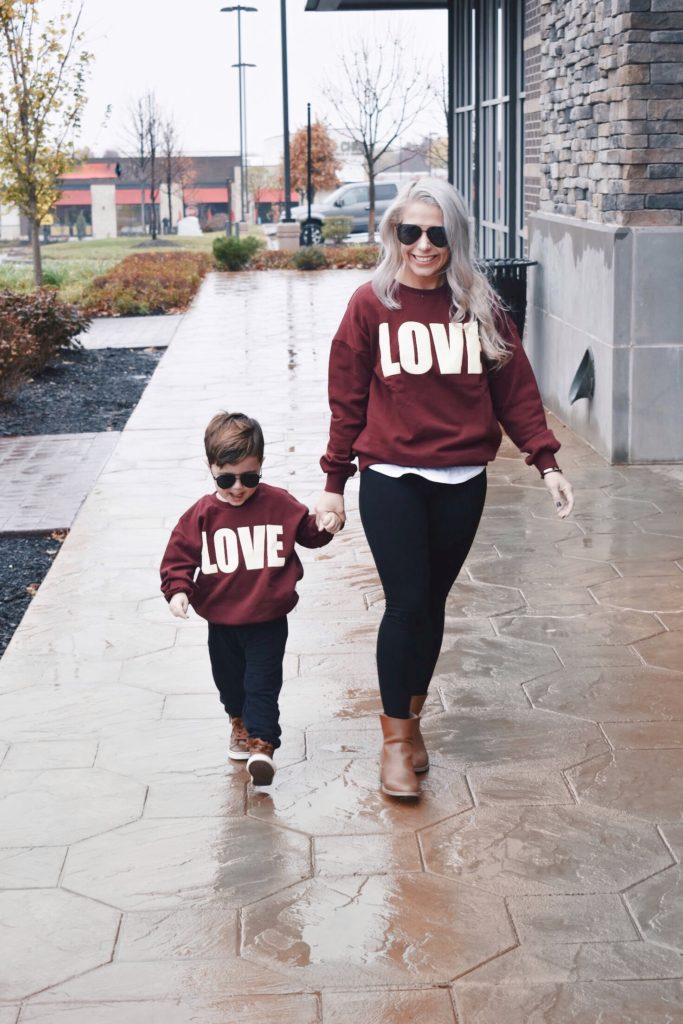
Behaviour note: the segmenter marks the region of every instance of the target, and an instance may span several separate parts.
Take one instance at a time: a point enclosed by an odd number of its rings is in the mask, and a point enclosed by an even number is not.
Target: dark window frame
[[[463,194],[471,212],[476,252],[481,257],[522,257],[525,247],[523,213],[524,209],[523,138],[524,114],[524,0],[454,0],[452,23],[453,72],[452,77],[452,171],[454,183]]]

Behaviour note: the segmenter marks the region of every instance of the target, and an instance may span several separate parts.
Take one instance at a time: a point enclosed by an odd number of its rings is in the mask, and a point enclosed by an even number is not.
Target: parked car
[[[367,182],[357,182],[343,185],[321,203],[313,203],[311,207],[311,219],[308,223],[308,208],[307,204],[291,208],[291,215],[300,225],[302,230],[301,237],[302,244],[309,240],[313,244],[321,244],[323,240],[322,225],[327,219],[335,217],[349,217],[352,221],[351,233],[367,232],[369,225],[369,186]],[[375,206],[376,226],[380,221],[382,216],[399,191],[396,182],[375,182]],[[284,221],[284,211],[280,217]]]

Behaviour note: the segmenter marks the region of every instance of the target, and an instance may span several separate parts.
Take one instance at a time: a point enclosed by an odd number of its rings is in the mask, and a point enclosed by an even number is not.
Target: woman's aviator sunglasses
[[[412,224],[401,223],[397,225],[397,235],[400,242],[405,245],[412,245],[425,233],[431,244],[439,248],[443,248],[448,246],[447,236],[445,230],[442,226],[432,226],[424,230],[419,225]]]
[[[242,484],[245,488],[255,488],[259,483],[261,479],[261,474],[257,472],[246,472],[241,474],[227,473],[223,473],[213,478],[219,488],[226,490],[232,488],[237,480],[240,480]]]

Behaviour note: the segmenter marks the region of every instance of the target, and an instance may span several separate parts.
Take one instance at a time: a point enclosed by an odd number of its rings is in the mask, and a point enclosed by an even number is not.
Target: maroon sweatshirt
[[[329,368],[330,440],[320,465],[327,476],[326,491],[342,494],[346,481],[357,469],[350,461],[357,456],[362,470],[376,462],[427,468],[482,465],[494,459],[502,438],[499,422],[519,449],[529,454],[526,461],[541,470],[556,465],[553,453],[561,446],[548,426],[534,375],[511,319],[502,313],[497,327],[509,346],[511,357],[503,367],[487,369],[482,356],[476,323],[450,324],[450,291],[447,284],[431,291],[398,285],[397,296],[401,309],[388,310],[377,297],[368,282],[355,291],[332,343]]]
[[[237,625],[267,621],[286,615],[297,604],[296,582],[303,577],[303,567],[295,551],[295,542],[310,548],[324,547],[333,538],[331,533],[316,530],[315,518],[306,507],[281,488],[260,484],[253,496],[239,508],[218,499],[215,493],[204,496],[183,515],[173,530],[161,563],[161,590],[168,601],[178,592],[186,593],[195,612],[212,623]]]

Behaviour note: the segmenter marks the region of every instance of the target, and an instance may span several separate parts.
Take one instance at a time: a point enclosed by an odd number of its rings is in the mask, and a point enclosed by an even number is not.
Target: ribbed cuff
[[[544,469],[555,468],[559,468],[555,459],[554,454],[546,450],[539,453],[533,463],[542,477]]]
[[[324,490],[329,493],[343,495],[346,482],[348,478],[348,474],[341,472],[343,473],[328,473],[327,476]]]

